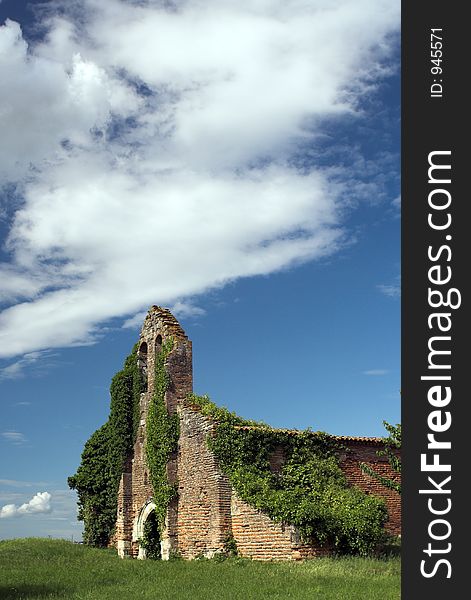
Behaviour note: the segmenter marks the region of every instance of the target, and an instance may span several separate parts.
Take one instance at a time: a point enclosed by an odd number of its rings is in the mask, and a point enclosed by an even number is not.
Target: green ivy
[[[322,432],[305,431],[294,434],[288,431],[273,429],[267,425],[245,420],[230,412],[213,404],[206,396],[200,397],[191,394],[188,400],[190,404],[197,405],[201,413],[213,419],[217,424],[214,435],[208,438],[208,445],[218,459],[221,468],[228,476],[239,497],[254,507],[264,512],[273,520],[297,526],[304,541],[316,541],[322,544],[331,544],[338,552],[366,554],[372,551],[385,534],[383,526],[387,516],[385,505],[382,499],[367,495],[359,489],[349,486],[339,464],[339,453],[342,448],[334,437]],[[273,472],[269,460],[272,452],[281,447],[284,454],[284,463],[279,473]]]
[[[238,552],[237,543],[233,534],[232,531],[229,531],[224,535],[223,542],[224,555],[228,557],[234,557],[238,556]]]
[[[143,389],[142,375],[138,367],[136,357],[137,343],[131,353],[126,359],[122,370],[113,377],[110,388],[110,414],[107,422],[95,432],[86,443],[81,458],[81,462],[76,474],[68,478],[69,487],[78,491],[78,519],[84,521],[84,542],[90,545],[102,547],[107,546],[113,533],[116,521],[117,497],[120,479],[126,457],[134,445],[139,419],[139,406],[140,394]]]
[[[154,392],[151,400],[147,417],[146,430],[146,455],[153,491],[153,500],[156,506],[155,515],[158,529],[161,533],[165,526],[165,519],[168,505],[177,493],[176,486],[169,483],[167,475],[167,464],[171,454],[177,450],[179,431],[179,419],[177,414],[169,415],[165,403],[165,394],[169,387],[170,381],[166,368],[166,360],[173,347],[173,340],[170,338],[165,340],[160,351],[155,360],[155,373]]]
[[[152,511],[145,521],[142,540],[141,538],[139,542],[146,552],[146,558],[154,560],[161,559],[160,533],[155,511]]]
[[[401,424],[392,425],[383,420],[383,424],[390,436],[383,438],[384,445],[384,449],[377,451],[377,455],[386,457],[392,469],[397,473],[401,473],[402,464],[400,458],[396,453],[401,447],[402,429]],[[401,483],[395,479],[385,477],[376,472],[371,466],[366,463],[360,463],[362,471],[373,477],[381,483],[385,487],[396,491],[401,495]]]

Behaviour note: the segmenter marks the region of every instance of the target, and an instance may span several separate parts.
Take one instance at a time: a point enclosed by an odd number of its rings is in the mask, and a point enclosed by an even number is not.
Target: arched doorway
[[[160,334],[156,336],[155,343],[155,356],[156,356],[160,353],[162,349],[162,345],[163,341],[162,342],[162,337]]]
[[[135,533],[135,538],[139,543],[138,559],[152,559],[156,560],[161,559],[161,539],[155,512],[155,504],[152,502],[148,502],[141,511],[138,518]]]

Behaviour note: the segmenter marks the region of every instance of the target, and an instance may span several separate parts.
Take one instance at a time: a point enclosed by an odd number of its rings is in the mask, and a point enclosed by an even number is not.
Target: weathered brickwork
[[[179,475],[178,518],[178,550],[184,558],[193,558],[201,554],[209,557],[223,548],[225,537],[231,528],[231,488],[226,476],[219,470],[215,457],[207,448],[206,437],[210,433],[213,426],[209,420],[190,407],[182,407],[180,413],[180,432],[178,470]]]
[[[166,340],[173,339],[173,349],[166,361],[166,370],[170,377],[170,385],[164,399],[169,413],[173,414],[177,409],[178,404],[183,401],[192,390],[192,353],[191,344],[178,322],[168,310],[153,306],[150,310],[144,322],[139,341],[136,359],[147,379],[147,389],[140,397],[140,420],[136,440],[131,457],[127,459],[118,494],[118,512],[116,530],[116,545],[120,556],[142,557],[143,553],[139,546],[139,539],[143,533],[144,518],[152,500],[152,489],[145,453],[146,431],[146,421],[150,401],[154,391],[155,358]],[[177,545],[177,515],[178,507],[175,502],[168,508],[167,525],[163,538],[163,556],[167,558]],[[178,481],[176,454],[168,463],[167,470],[170,482]]]
[[[228,534],[232,534],[241,555],[260,560],[297,560],[329,554],[329,547],[318,547],[302,543],[295,527],[274,522],[266,515],[250,506],[237,497],[227,478],[219,469],[216,458],[207,447],[206,440],[215,425],[209,418],[202,415],[197,407],[184,402],[192,390],[192,352],[191,343],[176,320],[168,310],[153,306],[149,312],[142,328],[136,360],[147,377],[147,389],[140,397],[140,423],[133,451],[125,463],[119,489],[115,543],[120,556],[144,557],[145,553],[139,544],[145,521],[153,509],[151,484],[145,456],[146,422],[149,405],[154,389],[155,358],[166,339],[173,338],[173,348],[166,360],[165,367],[170,378],[170,385],[164,399],[169,414],[178,413],[180,418],[180,434],[177,452],[170,459],[167,465],[168,480],[178,485],[178,497],[168,506],[165,530],[162,536],[162,558],[168,558],[172,552],[178,552],[182,557],[191,559],[201,555],[209,557],[222,550]],[[380,438],[361,438],[344,436],[337,439],[345,448],[341,456],[341,467],[350,483],[369,493],[384,497],[388,506],[389,519],[386,526],[391,533],[400,534],[401,507],[399,494],[382,486],[377,480],[361,471],[359,462],[366,462],[385,477],[396,477],[386,459],[377,457],[376,453],[382,446]],[[285,460],[283,449],[279,448],[271,455],[270,463],[273,472],[279,472]]]
[[[401,535],[401,496],[395,491],[384,487],[378,480],[362,471],[360,467],[361,462],[368,464],[380,475],[398,482],[400,478],[399,474],[392,469],[385,457],[378,457],[376,452],[384,447],[380,438],[339,438],[348,451],[341,456],[341,467],[349,483],[359,488],[368,494],[380,496],[385,499],[389,517],[385,527],[391,534]]]
[[[274,522],[266,515],[250,506],[238,498],[235,492],[233,492],[231,505],[232,525],[232,531],[237,544],[237,548],[241,555],[258,560],[297,560],[328,555],[330,548],[303,544],[295,527]]]

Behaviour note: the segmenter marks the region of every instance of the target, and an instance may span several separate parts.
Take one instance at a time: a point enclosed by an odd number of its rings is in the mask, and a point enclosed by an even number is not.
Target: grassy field
[[[262,563],[243,559],[183,561],[175,560],[167,562],[122,560],[117,557],[114,551],[93,549],[61,540],[37,539],[0,540],[0,599],[7,600],[57,598],[72,600],[133,600],[138,599],[161,600],[256,600],[260,599],[281,600],[293,599],[352,600],[395,600],[400,598],[400,561],[397,557],[384,560],[355,558],[337,559],[321,559],[297,563]]]

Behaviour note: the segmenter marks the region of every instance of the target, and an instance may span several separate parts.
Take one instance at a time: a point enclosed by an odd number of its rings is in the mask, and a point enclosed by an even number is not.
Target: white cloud
[[[200,317],[206,314],[206,311],[202,308],[195,305],[190,301],[178,301],[170,307],[172,314],[179,318],[183,318],[194,317],[192,318]],[[140,329],[147,313],[143,311],[126,320],[123,324],[121,328]]]
[[[370,369],[372,370],[367,370],[363,372],[364,375],[371,376],[383,376],[388,374],[389,372],[389,370],[383,369]]]
[[[303,259],[323,256],[333,251],[341,240],[341,231],[337,226],[336,204],[318,173],[299,176],[280,166],[254,171],[244,179],[227,173],[211,180],[197,174],[180,174],[178,190],[173,176],[154,176],[139,184],[139,201],[133,199],[137,183],[134,176],[110,170],[102,171],[90,164],[76,163],[73,175],[69,172],[70,164],[55,170],[55,182],[49,187],[40,182],[30,185],[27,195],[28,205],[17,213],[9,242],[20,261],[36,271],[42,271],[42,256],[54,253],[57,260],[62,261],[63,288],[46,293],[34,301],[17,304],[5,310],[0,316],[2,354],[6,356],[47,347],[89,342],[99,321],[129,313],[155,302],[174,304],[177,298],[199,293],[211,286],[217,286],[241,276],[256,275],[276,270]],[[68,186],[70,176],[77,181],[77,185]],[[290,198],[290,211],[286,210],[286,198]],[[292,230],[304,232],[292,237]],[[45,268],[45,286],[48,282]]]
[[[0,433],[1,437],[8,442],[13,444],[16,445],[21,445],[27,442],[27,440],[23,433],[15,431],[4,431]]]
[[[12,260],[1,267],[0,300],[9,304],[0,315],[0,357],[27,355],[45,348],[93,343],[106,319],[128,317],[123,326],[135,326],[137,317],[149,304],[166,304],[186,315],[199,313],[191,297],[238,278],[268,273],[333,253],[346,241],[343,225],[345,181],[353,195],[368,193],[368,186],[356,185],[352,173],[339,174],[311,166],[299,171],[290,159],[296,149],[321,137],[323,118],[359,114],[358,101],[380,78],[390,49],[390,37],[399,27],[399,3],[388,0],[286,1],[277,0],[180,2],[172,12],[156,1],[137,5],[118,0],[65,2],[65,12],[81,14],[79,32],[71,17],[50,16],[48,37],[41,43],[27,48],[18,25],[10,21],[0,31],[0,76],[5,89],[1,102],[2,138],[0,152],[3,181],[19,182],[24,201],[13,215],[6,248]],[[9,369],[15,375],[24,357]]]
[[[0,380],[11,379],[16,379],[22,377],[26,371],[30,370],[32,366],[40,360],[47,356],[50,356],[50,353],[46,352],[35,351],[35,352],[26,353],[21,359],[17,360],[9,365],[0,369]],[[30,402],[16,402],[15,406],[24,405],[30,405]]]
[[[43,167],[62,157],[61,142],[66,141],[83,147],[91,144],[90,130],[104,128],[111,117],[111,112],[118,114],[132,113],[139,103],[134,94],[122,81],[118,83],[96,64],[83,59],[78,52],[63,56],[44,58],[37,53],[30,54],[18,23],[8,20],[0,29],[0,70],[3,88],[1,105],[2,141],[0,145],[0,178],[12,181],[26,174],[32,177],[31,168]]]
[[[140,329],[144,320],[146,316],[146,311],[142,311],[137,313],[132,317],[128,319],[126,319],[122,325],[122,328],[127,329]]]
[[[178,317],[184,318],[193,317],[199,317],[203,316],[206,312],[203,308],[197,306],[190,302],[179,301],[171,307],[171,312]]]
[[[4,486],[13,487],[29,487],[43,485],[44,482],[37,482],[20,480],[0,479],[0,485]]]
[[[47,492],[38,492],[27,502],[17,507],[15,504],[7,504],[0,509],[0,518],[7,518],[18,517],[26,515],[50,513],[52,509],[50,504],[51,494]]]
[[[381,284],[376,287],[380,290],[380,292],[389,297],[393,298],[397,298],[401,296],[401,287],[400,283],[395,283],[391,284]]]

